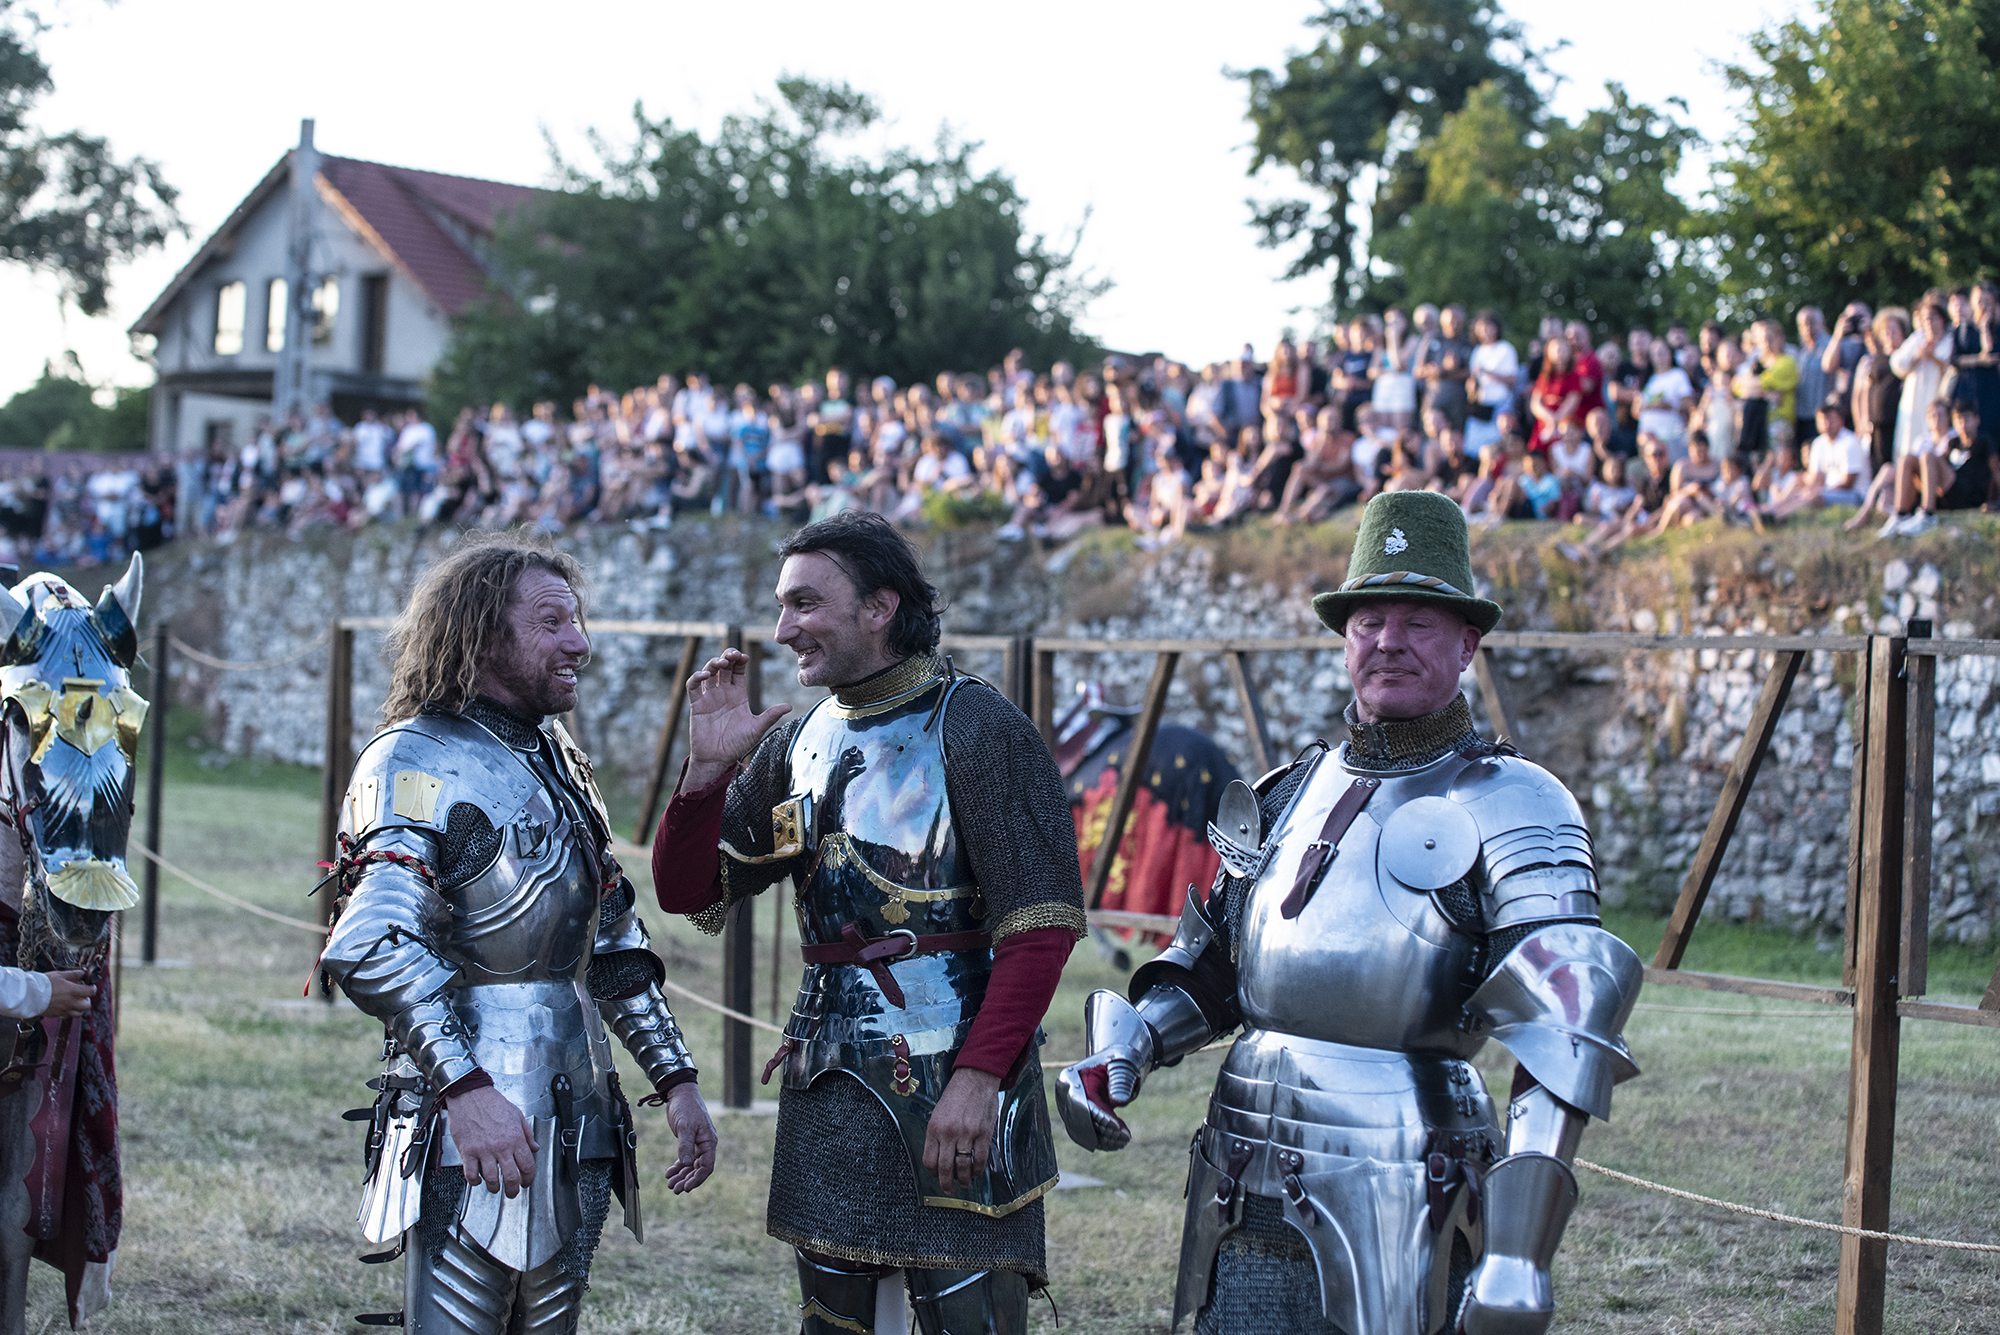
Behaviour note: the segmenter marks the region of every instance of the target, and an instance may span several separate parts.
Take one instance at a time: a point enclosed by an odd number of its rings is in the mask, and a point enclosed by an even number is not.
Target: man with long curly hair
[[[406,1260],[404,1326],[415,1331],[478,1335],[524,1330],[572,1331],[612,1194],[640,1235],[634,1119],[614,1068],[605,1030],[623,1042],[649,1081],[681,1148],[666,1180],[675,1193],[692,1190],[713,1172],[716,1140],[686,1044],[658,986],[665,974],[634,911],[635,891],[611,854],[609,827],[587,758],[555,717],[571,710],[589,647],[583,624],[584,573],[574,559],[521,535],[468,538],[423,576],[389,638],[395,666],[382,729],[360,754],[342,812],[338,877],[343,907],[322,961],[331,977],[388,1031],[387,1061],[371,1123],[363,1227],[372,1242],[400,1236]]]

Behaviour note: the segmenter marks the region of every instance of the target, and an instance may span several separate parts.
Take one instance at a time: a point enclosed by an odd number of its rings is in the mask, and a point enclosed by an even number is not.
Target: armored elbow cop
[[[1602,928],[1586,923],[1555,923],[1535,929],[1517,944],[1467,1003],[1466,1025],[1471,1034],[1496,1038],[1539,1084],[1565,1103],[1596,1118],[1608,1118],[1613,1086],[1640,1073],[1621,1035],[1643,980],[1643,965],[1630,947]]]

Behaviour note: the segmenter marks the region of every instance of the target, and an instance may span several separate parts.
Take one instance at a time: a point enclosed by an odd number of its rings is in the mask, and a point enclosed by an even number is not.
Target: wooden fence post
[[[1149,754],[1180,654],[1173,651],[1160,651],[1137,723],[1124,742],[1125,756],[1113,802],[1085,891],[1086,908],[1093,910],[1099,908],[1149,758]]]
[[[1739,745],[1710,821],[1692,863],[1652,966],[1661,969],[1678,968],[1748,797],[1757,772],[1769,748],[1780,715],[1805,656],[1804,651],[1781,651],[1775,655],[1746,731]]]
[[[1874,778],[1865,761],[1870,749],[1870,730],[1874,723],[1871,699],[1874,636],[1869,636],[1870,647],[1857,652],[1853,720],[1847,893],[1844,906],[1843,959],[1842,986],[1852,988],[1856,979],[1857,910],[1861,895],[1864,835],[1868,788]]]
[[[1842,1222],[1849,1227],[1885,1231],[1889,1223],[1899,1047],[1896,974],[1902,918],[1906,719],[1905,641],[1900,637],[1874,637],[1870,647],[1866,802],[1859,893],[1853,916],[1856,926],[1854,1007]],[[1840,1246],[1835,1319],[1837,1335],[1881,1335],[1885,1300],[1887,1243],[1843,1234]]]
[[[336,857],[339,808],[351,779],[354,762],[352,746],[352,690],[355,631],[337,623],[330,634],[327,688],[327,708],[320,833],[321,861],[332,862]],[[321,926],[331,922],[334,894],[330,887],[317,896],[316,917]]]
[[[1514,737],[1514,729],[1506,708],[1493,662],[1491,650],[1482,646],[1475,654],[1473,665],[1476,677],[1495,740]]]
[[[1257,775],[1261,776],[1274,768],[1266,721],[1258,698],[1249,679],[1247,653],[1238,649],[1224,654],[1238,698],[1246,730],[1251,757]]]
[[[723,1004],[745,1015],[754,1012],[754,899],[739,902],[727,915],[724,932]],[[725,1106],[746,1110],[752,1103],[752,1031],[746,1023],[724,1016],[723,1021],[723,1090]],[[750,658],[745,684],[752,713],[761,712],[761,639],[747,642],[742,626],[731,626],[725,644],[744,653]]]
[[[1902,922],[1900,935],[1899,994],[1904,997],[1922,996],[1926,993],[1932,868],[1936,657],[1928,654],[1909,654],[1905,659],[1908,699]],[[1909,639],[1930,639],[1932,628],[1930,620],[1912,619],[1908,624]]]
[[[668,775],[673,745],[686,703],[688,678],[693,674],[698,658],[701,638],[690,634],[686,639],[671,686],[667,710],[657,744],[653,767],[644,796],[633,839],[634,843],[643,846],[649,843]]]
[[[1031,716],[1046,745],[1053,751],[1055,703],[1054,652],[1035,647],[1032,651]]]
[[[167,724],[171,701],[169,661],[171,639],[168,626],[162,624],[156,630],[152,662],[152,700],[149,707],[148,800],[146,823],[146,845],[158,856],[161,852],[164,757],[167,745]],[[152,859],[147,859],[144,871],[142,922],[142,961],[148,966],[156,963],[159,914],[159,867]]]

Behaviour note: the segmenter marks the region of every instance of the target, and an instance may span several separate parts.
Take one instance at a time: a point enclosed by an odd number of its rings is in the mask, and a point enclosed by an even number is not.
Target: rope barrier
[[[169,642],[174,652],[209,668],[227,671],[253,671],[288,665],[304,658],[324,647],[329,641],[331,631],[323,631],[316,639],[301,649],[279,657],[259,660],[235,661],[216,658],[192,647],[176,636],[169,635]]]
[[[1670,1187],[1630,1175],[1578,1158],[1576,1166],[1628,1184],[1669,1196],[1757,1218],[1849,1236],[1935,1248],[1984,1253],[2000,1253],[2000,1245],[1963,1242],[1856,1228],[1759,1209]]]
[[[671,981],[663,980],[662,985],[670,990],[699,1004],[752,1027],[782,1036],[783,1028],[735,1010],[709,998]]]
[[[324,936],[329,932],[325,926],[288,917],[236,897],[198,878],[167,861],[135,839],[129,839],[128,846],[162,869],[209,895],[257,916]]]
[[[1851,1009],[1831,1006],[1812,1011],[1766,1011],[1751,1009],[1700,1007],[1682,1007],[1658,1004],[1638,1003],[1633,1009],[1686,1014],[1768,1018],[1838,1018],[1852,1020]]]

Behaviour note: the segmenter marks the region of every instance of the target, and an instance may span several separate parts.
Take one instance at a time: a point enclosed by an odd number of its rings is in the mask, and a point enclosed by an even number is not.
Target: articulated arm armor
[[[608,897],[602,912],[590,970],[590,991],[606,1027],[626,1048],[657,1092],[695,1079],[695,1064],[676,1020],[659,988],[665,969],[648,945],[650,935],[632,907],[635,897],[630,882],[621,878],[618,888]]]
[[[1488,1169],[1483,1190],[1485,1254],[1472,1278],[1459,1320],[1466,1335],[1540,1335],[1553,1316],[1550,1266],[1578,1197],[1572,1164],[1587,1117],[1608,1118],[1613,1085],[1639,1074],[1621,1035],[1643,981],[1643,966],[1631,949],[1598,925],[1598,898],[1588,834],[1573,798],[1554,783],[1506,782],[1523,766],[1506,765],[1463,803],[1481,828],[1486,882],[1480,899],[1494,949],[1514,943],[1466,1005],[1468,1033],[1498,1040],[1534,1081],[1509,1103],[1505,1155]]]

